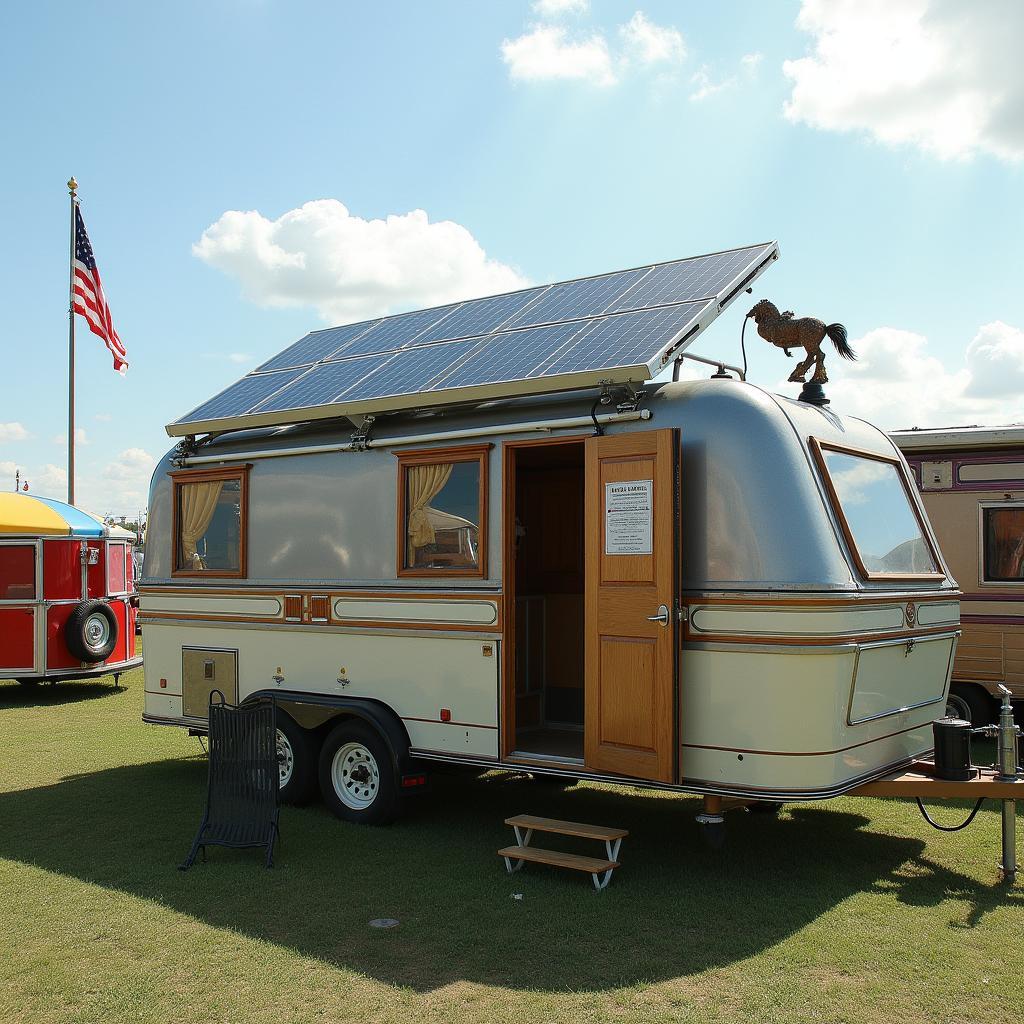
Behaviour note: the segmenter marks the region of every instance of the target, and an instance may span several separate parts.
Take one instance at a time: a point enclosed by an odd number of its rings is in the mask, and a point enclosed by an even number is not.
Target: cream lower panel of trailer
[[[237,651],[239,700],[258,690],[282,689],[350,698],[372,698],[392,708],[404,722],[414,748],[489,757],[498,756],[498,670],[501,649],[495,640],[466,637],[328,631],[315,629],[244,628],[230,624],[156,623],[144,624],[147,717],[182,719],[182,648]],[[449,723],[440,721],[442,708],[451,714]],[[167,679],[166,689],[159,686],[160,678]],[[273,677],[279,673],[283,678],[279,685]]]
[[[833,789],[931,749],[931,721],[943,714],[956,638],[954,633],[914,641],[888,641],[823,648],[780,646],[772,649],[729,644],[683,649],[680,682],[680,780],[759,789],[815,792]]]

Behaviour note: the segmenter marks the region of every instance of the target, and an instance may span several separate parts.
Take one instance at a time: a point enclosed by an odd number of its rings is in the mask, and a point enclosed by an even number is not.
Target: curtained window
[[[245,576],[247,469],[185,472],[174,474],[175,528],[175,552],[174,573],[188,575]]]
[[[400,453],[400,532],[399,575],[484,575],[484,530],[487,445],[465,449]]]
[[[1024,506],[996,508],[983,507],[984,581],[989,582],[1024,582]]]

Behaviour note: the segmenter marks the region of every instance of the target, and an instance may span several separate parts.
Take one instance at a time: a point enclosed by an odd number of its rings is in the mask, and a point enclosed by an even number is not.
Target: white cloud
[[[23,481],[27,479],[30,485],[30,493],[66,501],[68,480],[67,473],[63,467],[48,463],[32,471],[22,470]]]
[[[501,54],[513,80],[531,81],[554,80],[579,80],[602,86],[612,86],[617,80],[606,40],[599,32],[573,40],[562,26],[541,24],[533,27],[532,31],[513,39],[505,39],[501,45]]]
[[[75,431],[75,436],[76,444],[84,445],[89,444],[85,429],[79,426]],[[54,436],[52,440],[54,444],[66,445],[68,440],[67,431]]]
[[[971,371],[971,380],[965,392],[970,397],[1017,397],[1024,393],[1024,332],[1001,321],[996,321],[981,327],[967,349],[967,361]]]
[[[643,64],[649,64],[669,62],[680,62],[686,58],[686,48],[682,34],[676,28],[659,26],[653,23],[640,11],[636,11],[630,20],[618,29],[624,42],[628,59],[634,59]]]
[[[424,210],[367,221],[354,215],[338,200],[325,199],[308,202],[272,221],[257,211],[227,211],[205,231],[192,250],[197,257],[237,279],[247,297],[260,305],[275,307],[314,306],[327,322],[339,323],[374,317],[398,310],[423,307],[517,289],[529,283],[511,267],[489,258],[468,230],[453,221],[430,222]]]
[[[717,81],[712,78],[709,70],[705,65],[692,75],[690,80],[693,91],[688,95],[691,102],[700,102],[722,91],[733,87],[736,83],[735,77],[730,77]]]
[[[501,45],[501,52],[512,79],[521,81],[576,80],[607,87],[617,84],[621,76],[634,68],[680,63],[687,57],[683,35],[674,27],[656,25],[639,9],[629,21],[619,26],[618,33],[621,44],[614,53],[602,31],[595,31],[587,35],[571,36],[563,26],[546,23],[534,24],[529,31],[514,39],[505,39]],[[582,11],[586,8],[556,0],[554,7]],[[538,13],[553,13],[534,6]]]
[[[95,413],[93,418],[98,421],[103,422],[107,422],[112,421],[113,417],[112,414],[106,413]]]
[[[86,473],[78,472],[76,502],[83,507],[104,516],[125,514],[134,517],[136,510],[147,508],[150,479],[157,460],[142,448],[130,448],[120,452],[116,458],[106,464],[99,472]]]
[[[0,423],[0,441],[15,441],[26,440],[30,436],[27,430],[20,422],[12,421],[13,422]]]
[[[534,0],[531,7],[539,16],[547,18],[555,18],[567,14],[583,14],[589,10],[589,0]]]
[[[875,328],[851,343],[858,356],[858,362],[839,361],[829,342],[825,346],[832,381],[826,387],[833,411],[862,417],[885,429],[1019,422],[1024,420],[1024,331],[999,321],[981,326],[972,341],[965,347],[963,361],[957,366],[948,367],[930,351],[928,340],[922,334],[891,327]],[[791,394],[795,386],[787,383],[777,386],[780,393]]]
[[[750,75],[755,75],[763,59],[763,54],[759,52],[753,52],[742,56],[740,62],[741,69],[746,73]]]
[[[783,70],[794,86],[784,112],[790,120],[833,131],[862,131],[887,144],[913,144],[943,159],[962,158],[983,151],[1011,161],[1024,158],[1024,66],[1019,58],[1020,41],[1024,34],[1024,4],[1017,0],[988,0],[984,3],[964,4],[949,0],[803,0],[796,25],[814,38],[811,55],[784,63]]]

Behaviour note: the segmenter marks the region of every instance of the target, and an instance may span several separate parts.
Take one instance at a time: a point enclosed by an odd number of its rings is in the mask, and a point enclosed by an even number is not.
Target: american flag
[[[123,375],[127,369],[126,351],[112,323],[112,319],[103,291],[100,276],[81,213],[80,207],[75,203],[75,244],[73,300],[73,311],[83,316],[88,323],[91,331],[102,339],[113,357],[114,368]]]

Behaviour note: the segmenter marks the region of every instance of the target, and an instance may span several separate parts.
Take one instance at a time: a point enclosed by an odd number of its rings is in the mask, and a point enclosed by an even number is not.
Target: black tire
[[[74,608],[65,625],[64,634],[66,645],[71,654],[80,661],[93,664],[105,661],[114,650],[118,637],[118,624],[111,607],[103,601],[87,599]]]
[[[995,707],[993,699],[980,687],[971,684],[955,683],[951,686],[946,705],[946,717],[952,715],[970,722],[974,728],[990,724],[995,721]]]
[[[401,808],[400,792],[395,761],[389,746],[377,730],[362,721],[347,719],[339,723],[328,735],[323,744],[319,759],[319,776],[321,792],[325,803],[334,814],[343,820],[361,824],[382,825],[390,823],[399,815]]]
[[[316,735],[301,727],[286,713],[278,709],[276,717],[278,760],[281,773],[279,794],[280,802],[299,806],[306,803],[315,795],[317,785],[317,773],[318,743]]]

